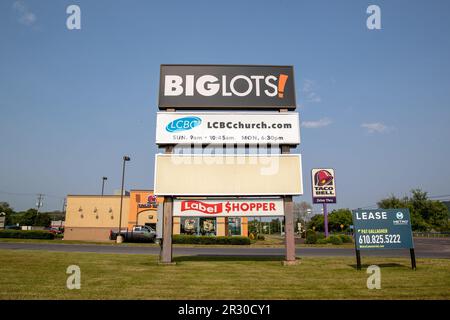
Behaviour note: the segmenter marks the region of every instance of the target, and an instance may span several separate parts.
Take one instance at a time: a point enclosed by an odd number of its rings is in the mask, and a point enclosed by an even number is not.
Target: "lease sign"
[[[217,200],[219,199],[209,200],[181,199],[174,199],[174,216],[206,216],[210,217],[239,216],[283,216],[284,214],[283,200],[280,198],[275,198],[271,199],[231,199]]]
[[[361,209],[352,211],[355,236],[356,249],[383,249],[414,248],[412,236],[411,221],[410,214],[408,209]]]

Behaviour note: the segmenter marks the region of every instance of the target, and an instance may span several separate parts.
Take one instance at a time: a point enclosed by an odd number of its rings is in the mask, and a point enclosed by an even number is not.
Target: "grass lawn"
[[[331,299],[450,299],[450,259],[418,259],[418,270],[412,271],[409,267],[409,260],[400,258],[377,258],[365,257],[364,262],[368,264],[378,264],[381,268],[381,290],[367,290],[366,283],[368,275],[365,271],[355,271],[354,258],[303,258],[300,265],[283,267],[278,258],[238,257],[175,257],[176,265],[162,266],[157,264],[157,255],[142,255],[48,252],[44,251],[0,250],[0,299]],[[66,268],[73,263],[81,268],[81,290],[67,290],[66,285],[67,276]]]

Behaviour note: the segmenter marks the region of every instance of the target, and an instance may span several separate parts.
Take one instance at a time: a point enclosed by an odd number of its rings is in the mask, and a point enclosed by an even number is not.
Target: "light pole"
[[[130,157],[126,156],[124,156],[123,159],[123,167],[122,176],[121,195],[120,206],[119,225],[119,229],[118,234],[116,240],[117,243],[121,243],[123,242],[123,238],[121,235],[121,229],[122,211],[123,197],[124,189],[124,185],[125,167],[125,163],[128,161],[130,161]]]
[[[105,182],[107,179],[107,177],[103,176],[102,179],[102,190],[101,194],[103,197],[104,193],[104,188]]]

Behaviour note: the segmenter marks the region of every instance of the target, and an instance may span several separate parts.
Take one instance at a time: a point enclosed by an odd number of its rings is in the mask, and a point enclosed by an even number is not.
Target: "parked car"
[[[154,242],[156,237],[156,231],[148,226],[136,225],[132,227],[131,231],[125,230],[121,230],[120,234],[123,238],[125,242]],[[119,232],[117,231],[110,230],[110,240],[116,240]]]
[[[44,230],[49,232],[55,234],[55,235],[62,234],[62,231],[58,228],[51,227],[48,227],[44,228]]]
[[[4,227],[6,228],[4,229],[17,230],[21,230],[21,227],[16,225],[8,225]]]

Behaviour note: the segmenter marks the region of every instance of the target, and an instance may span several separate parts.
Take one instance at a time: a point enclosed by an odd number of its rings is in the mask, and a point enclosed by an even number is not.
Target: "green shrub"
[[[265,240],[265,236],[261,234],[258,234],[257,239],[258,240]]]
[[[308,230],[306,234],[306,238],[305,243],[308,244],[316,244],[318,239],[317,236],[316,232],[312,230]]]
[[[318,241],[320,239],[325,239],[325,237],[324,233],[316,233]]]
[[[342,239],[338,236],[336,235],[332,235],[330,236],[329,236],[327,240],[328,242],[333,244],[335,245],[339,245],[343,243]]]
[[[51,233],[47,231],[37,230],[0,230],[0,238],[9,238],[30,239],[54,239],[54,234]]]
[[[350,236],[344,234],[340,234],[339,236],[341,239],[343,243],[353,243],[353,238]]]
[[[353,242],[351,237],[343,234],[337,235],[332,235],[326,238],[324,236],[322,233],[309,232],[308,231],[307,236],[305,243],[310,244],[326,244],[330,243],[334,245],[340,245],[344,243],[349,243]]]
[[[246,237],[238,236],[206,236],[184,235],[173,235],[173,244],[197,244],[210,245],[214,244],[223,245],[250,245],[250,238]]]

